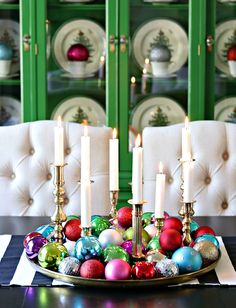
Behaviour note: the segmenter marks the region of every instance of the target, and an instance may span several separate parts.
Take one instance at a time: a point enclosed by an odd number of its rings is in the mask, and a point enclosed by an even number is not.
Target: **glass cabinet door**
[[[20,123],[22,119],[21,114],[21,101],[20,78],[20,42],[19,11],[19,3],[12,0],[1,0],[0,3],[0,126],[6,126]]]

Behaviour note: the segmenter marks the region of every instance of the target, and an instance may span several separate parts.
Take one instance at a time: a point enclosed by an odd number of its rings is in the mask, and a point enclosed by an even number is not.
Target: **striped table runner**
[[[3,286],[15,285],[24,286],[46,286],[69,285],[70,284],[47,277],[35,271],[26,258],[23,248],[23,242],[24,236],[0,235],[0,285]],[[184,285],[236,285],[236,237],[223,237],[225,238],[218,237],[222,256],[216,268],[212,271],[192,281],[184,283]]]

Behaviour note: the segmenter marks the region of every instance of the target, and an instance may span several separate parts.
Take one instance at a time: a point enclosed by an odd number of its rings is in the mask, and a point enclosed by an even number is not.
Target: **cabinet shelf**
[[[5,85],[10,86],[15,85],[13,86],[17,85],[20,85],[20,80],[18,79],[0,79],[0,85]]]
[[[92,10],[99,10],[104,11],[105,9],[105,4],[89,4],[91,5],[78,4],[72,3],[74,4],[50,4],[49,7],[51,9],[55,9],[72,10],[83,10],[87,11]]]
[[[188,10],[189,6],[188,4],[176,4],[158,3],[143,4],[145,3],[141,4],[132,5],[133,8],[142,9],[142,8],[157,9],[161,9],[178,10]]]
[[[0,6],[0,10],[19,10],[19,4],[11,4],[1,3]]]

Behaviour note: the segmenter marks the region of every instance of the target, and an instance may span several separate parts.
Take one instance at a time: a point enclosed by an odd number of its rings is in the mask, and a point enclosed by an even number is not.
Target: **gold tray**
[[[96,279],[92,279],[84,278],[76,276],[67,275],[47,269],[43,268],[39,265],[28,258],[29,261],[35,270],[51,278],[55,279],[78,286],[110,288],[141,288],[145,287],[170,285],[181,284],[192,280],[204,274],[209,272],[215,268],[221,256],[219,256],[218,260],[208,266],[197,271],[172,277],[165,277],[149,279],[142,279],[116,280]]]

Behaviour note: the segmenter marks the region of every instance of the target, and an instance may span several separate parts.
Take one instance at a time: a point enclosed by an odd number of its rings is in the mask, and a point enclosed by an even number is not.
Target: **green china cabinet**
[[[5,28],[10,27],[11,35],[10,44],[14,54],[11,72],[7,75],[1,74],[1,43],[6,41],[6,31],[0,30],[0,78],[1,100],[1,125],[8,125],[5,121],[4,104],[11,104],[8,97],[17,101],[17,105],[21,110],[18,120],[24,122],[47,119],[55,119],[60,114],[65,121],[80,122],[86,119],[90,125],[107,125],[118,128],[120,143],[120,203],[124,203],[131,197],[130,190],[132,149],[137,135],[146,126],[168,125],[182,122],[187,113],[191,120],[212,119],[236,122],[236,104],[235,85],[236,69],[234,65],[236,58],[236,1],[214,0],[91,0],[82,3],[78,0],[22,0],[18,2],[13,0],[0,0],[0,22]],[[18,22],[20,26],[17,35],[16,26]]]

